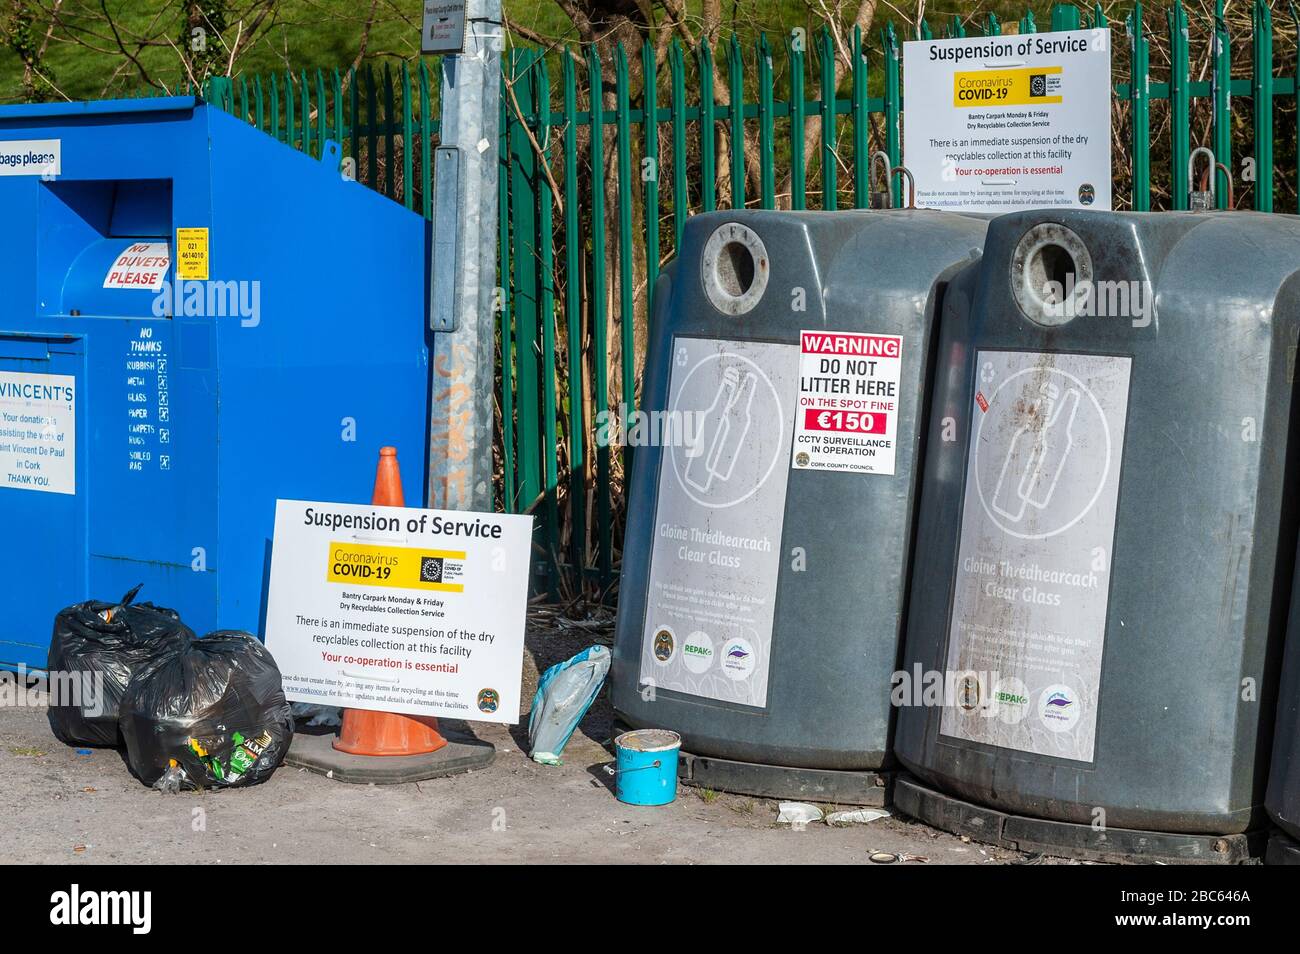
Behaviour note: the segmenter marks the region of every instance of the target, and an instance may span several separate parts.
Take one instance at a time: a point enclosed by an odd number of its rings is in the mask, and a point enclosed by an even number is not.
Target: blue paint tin
[[[623,733],[614,740],[616,759],[616,795],[619,801],[635,805],[661,805],[671,803],[676,796],[679,752],[682,738],[676,732],[660,729],[642,729]]]

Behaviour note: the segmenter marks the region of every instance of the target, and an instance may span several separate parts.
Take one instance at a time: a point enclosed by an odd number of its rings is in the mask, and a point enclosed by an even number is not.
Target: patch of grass
[[[9,750],[12,755],[23,757],[42,757],[46,755],[46,752],[38,748],[32,747],[11,747]]]
[[[366,59],[385,61],[418,58],[422,0],[393,0],[376,8],[350,0],[278,0],[271,28],[261,30],[255,43],[235,62],[235,76],[278,73],[283,83],[285,70],[344,69],[357,58],[369,16],[373,13],[366,44]],[[61,93],[75,100],[107,98],[133,94],[162,82],[170,87],[186,77],[175,45],[186,41],[180,3],[160,15],[156,5],[132,0],[106,0],[106,9],[125,37],[151,37],[156,41],[137,51],[128,39],[134,62],[116,50],[101,15],[99,0],[65,0],[63,16],[79,26],[94,26],[93,49],[57,31],[48,48],[41,68]],[[738,5],[724,20],[724,33],[734,28],[750,43],[760,27],[780,39],[787,28],[811,23],[807,9],[799,0],[773,0],[754,11]],[[555,42],[573,43],[578,39],[577,29],[554,0],[503,0],[507,18],[525,30]],[[22,64],[11,48],[0,42],[0,103],[22,100]],[[37,12],[33,27],[42,37],[49,21]],[[698,14],[702,0],[687,0],[687,13]],[[528,40],[512,35],[511,44],[532,46]],[[218,54],[224,49],[221,39],[210,38]],[[63,97],[46,89],[47,98],[57,100]],[[237,31],[236,23],[226,29],[232,38]],[[223,56],[213,56],[224,70]]]
[[[119,29],[133,58],[118,52],[101,11],[101,0],[64,0],[61,17],[80,28],[78,43],[69,30],[55,31],[42,62],[42,73],[56,85],[58,94],[41,85],[47,98],[97,99],[136,94],[160,83],[172,87],[186,77],[176,45],[192,40],[183,22],[181,4],[162,5],[129,0],[103,0],[105,9]],[[391,0],[377,7],[354,0],[277,0],[273,17],[234,65],[235,77],[277,72],[282,83],[285,70],[306,71],[344,69],[356,59],[370,19],[365,58],[381,62],[418,57],[422,0]],[[823,21],[806,0],[767,0],[763,3],[726,3],[720,29],[724,39],[736,31],[752,70],[753,44],[762,30],[777,52],[778,72],[788,31],[797,26],[814,33]],[[577,30],[556,0],[504,0],[505,17],[522,30],[553,43],[574,43],[578,38]],[[953,12],[995,11],[1004,23],[1012,23],[1032,6],[1042,30],[1050,21],[1050,0],[963,0],[959,3],[926,11],[937,36]],[[23,66],[10,45],[0,42],[0,102],[21,102]],[[914,38],[907,14],[881,4],[865,40],[879,57],[879,31],[892,20],[902,40]],[[42,38],[49,22],[39,11],[48,4],[31,3],[34,33]],[[211,59],[222,73],[226,67],[223,39],[211,37]],[[694,30],[698,30],[702,0],[685,0],[684,7]],[[509,44],[531,46],[532,42],[512,33]],[[241,26],[230,22],[225,32],[231,40]],[[1110,15],[1119,18],[1131,3],[1121,3]],[[0,5],[0,22],[8,15],[7,5]],[[151,41],[137,51],[137,38]]]

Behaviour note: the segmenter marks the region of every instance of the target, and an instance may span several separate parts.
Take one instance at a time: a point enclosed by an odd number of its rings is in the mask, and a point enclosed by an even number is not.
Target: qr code
[[[421,557],[421,582],[438,583],[442,581],[443,571],[443,558],[429,557]]]
[[[1047,95],[1047,79],[1046,74],[1032,74],[1030,77],[1030,96],[1035,97],[1042,97]]]

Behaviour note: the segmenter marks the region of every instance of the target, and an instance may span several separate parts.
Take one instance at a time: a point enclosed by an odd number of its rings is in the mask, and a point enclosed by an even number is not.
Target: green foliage
[[[53,70],[42,65],[42,48],[45,34],[36,27],[37,17],[33,4],[27,0],[14,0],[8,17],[3,23],[2,31],[5,45],[8,51],[16,61],[15,65],[20,92],[16,98],[24,102],[39,102],[56,97],[50,83],[54,82]]]
[[[180,50],[187,50],[191,61],[190,68],[197,81],[212,75],[224,75],[229,56],[220,38],[229,35],[228,4],[223,0],[180,0],[182,16],[180,33],[177,40]]]
[[[104,0],[106,19],[97,0],[64,0],[54,41],[49,44],[40,72],[56,79],[46,98],[83,100],[127,96],[151,89],[174,89],[188,77],[182,56],[189,60],[197,79],[226,73],[236,35],[244,49],[235,61],[233,73],[251,75],[303,68],[347,66],[357,59],[364,34],[367,58],[414,58],[418,53],[421,0],[396,0],[374,4],[366,0],[273,0],[272,12],[255,25],[255,15],[268,0]],[[0,103],[26,100],[23,81],[25,62],[6,30],[0,53]],[[50,0],[0,0],[0,25],[10,20],[9,4],[24,8],[31,41],[39,46],[48,27]]]
[[[364,38],[366,59],[416,58],[422,0],[274,0],[269,15],[258,19],[269,0],[101,0],[69,0],[62,1],[56,33],[38,68],[46,80],[24,85],[26,66],[32,65],[49,27],[51,0],[0,0],[4,44],[0,51],[0,103],[43,98],[94,99],[136,94],[143,89],[172,89],[186,79],[185,56],[196,79],[228,72],[231,46],[239,36],[242,49],[233,66],[234,76],[303,69],[347,67],[359,58]],[[764,30],[778,50],[790,29],[803,28],[810,34],[821,26],[820,5],[801,0],[723,3],[721,34],[736,33],[747,51]],[[556,0],[504,0],[507,19],[519,28],[511,42],[531,46],[538,38],[548,45],[577,43],[582,37]],[[933,34],[942,36],[955,15],[964,21],[970,34],[982,33],[990,10],[1001,23],[1017,23],[1030,8],[1041,30],[1050,24],[1050,2],[963,2],[925,9]],[[902,39],[912,39],[916,29],[905,20],[915,6],[878,4],[869,43],[878,50],[878,29],[892,19]],[[687,0],[688,23],[697,31],[702,0]],[[1106,5],[1110,18],[1122,17],[1129,3]],[[636,10],[636,5],[611,2],[604,5],[611,11]],[[856,1],[842,6],[846,21],[858,7]],[[649,4],[659,24],[665,14],[659,4]]]

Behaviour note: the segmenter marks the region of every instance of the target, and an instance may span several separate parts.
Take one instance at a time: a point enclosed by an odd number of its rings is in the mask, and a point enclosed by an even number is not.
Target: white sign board
[[[804,330],[801,334],[801,361],[792,464],[793,468],[887,475],[894,475],[903,338],[899,336]]]
[[[673,420],[698,422],[695,439],[665,446],[661,459],[639,683],[704,698],[761,708],[766,706],[787,481],[798,352],[794,345],[681,337],[674,339],[668,399]]]
[[[61,140],[20,140],[0,141],[0,176],[41,176],[47,178],[57,176],[61,173]]]
[[[103,288],[159,291],[166,279],[171,262],[169,245],[165,242],[137,242],[126,246],[113,262],[105,276]]]
[[[1109,557],[1114,545],[1121,460],[1127,417],[1131,358],[1088,354],[982,351],[977,354],[979,377],[971,408],[973,418],[947,659],[948,671],[957,674],[957,700],[943,711],[940,731],[945,735],[1025,752],[1087,762],[1093,761],[1110,584]]]
[[[54,493],[75,494],[75,377],[67,375],[0,372],[0,486]]]
[[[425,54],[450,53],[462,53],[464,45],[466,20],[466,0],[426,0],[423,5],[421,52]]]
[[[474,513],[282,500],[277,504],[265,641],[277,660],[289,700],[362,709],[513,724],[518,722],[532,524],[530,516]]]
[[[1108,30],[1080,30],[1063,32],[908,42],[904,44],[904,164],[914,174],[917,206],[954,211],[1001,213],[1034,208],[1111,208],[1111,56]]]

